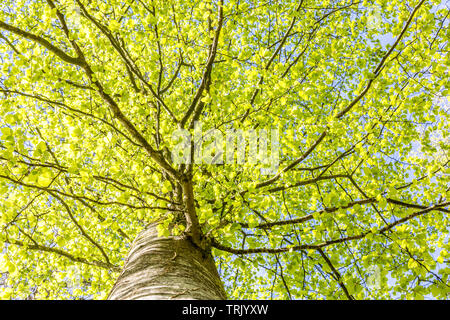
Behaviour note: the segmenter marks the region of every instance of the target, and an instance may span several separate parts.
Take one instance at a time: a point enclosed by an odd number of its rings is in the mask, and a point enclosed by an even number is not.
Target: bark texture
[[[158,299],[186,299],[209,300],[226,299],[226,295],[211,253],[206,254],[193,245],[190,240],[179,237],[157,237],[156,223],[152,225],[138,235],[133,243],[122,272],[118,278],[108,297],[109,300],[120,300],[124,299],[133,300]]]

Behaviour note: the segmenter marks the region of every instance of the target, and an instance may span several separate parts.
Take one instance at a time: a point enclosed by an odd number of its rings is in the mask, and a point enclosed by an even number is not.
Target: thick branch
[[[390,49],[384,56],[376,68],[373,73],[374,77],[369,80],[365,88],[346,108],[339,112],[336,116],[338,119],[342,117],[356,105],[365,95],[369,90],[373,82],[378,76],[384,65],[387,59],[396,47],[406,32],[414,16],[425,0],[421,0],[421,2],[415,7],[413,11],[410,15],[403,29]]]
[[[330,240],[317,244],[307,244],[278,248],[259,248],[241,249],[237,249],[220,244],[216,239],[212,238],[211,243],[212,246],[220,250],[235,254],[246,254],[267,253],[274,254],[282,252],[286,252],[299,251],[309,249],[317,250],[335,244],[358,240],[365,238],[369,234],[373,232],[368,231],[356,235]],[[387,225],[382,228],[377,230],[376,233],[383,233],[393,228],[398,225],[406,222],[414,218],[446,206],[450,205],[450,202],[446,202],[423,209]]]
[[[217,52],[217,48],[221,30],[223,22],[223,0],[221,0],[219,4],[218,21],[218,25],[216,29],[215,34],[208,59],[206,65],[200,85],[196,93],[190,106],[184,116],[180,122],[181,129],[183,128],[191,115],[195,111],[193,120],[192,121],[192,125],[200,113],[202,109],[203,105],[199,101],[206,87],[208,82],[210,81],[212,68]]]
[[[82,60],[78,57],[72,57],[67,54],[62,50],[51,44],[50,42],[43,38],[18,28],[10,25],[0,20],[0,28],[9,31],[22,37],[33,41],[43,46],[56,55],[62,60],[71,64],[82,66]]]
[[[84,258],[75,256],[67,252],[57,248],[44,246],[37,244],[26,244],[22,241],[18,240],[12,240],[6,239],[8,240],[3,241],[8,244],[15,245],[22,247],[26,247],[27,249],[40,251],[50,253],[56,254],[60,256],[64,257],[74,262],[77,262],[97,267],[99,267],[116,271],[120,271],[120,267],[112,264],[108,264],[104,262],[95,260],[91,261]]]

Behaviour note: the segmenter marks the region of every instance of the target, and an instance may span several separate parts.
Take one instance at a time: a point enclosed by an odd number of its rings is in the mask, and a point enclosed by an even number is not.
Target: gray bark
[[[110,293],[108,299],[112,300],[175,299],[187,299],[210,300],[226,299],[226,295],[215,264],[211,254],[202,252],[189,240],[181,237],[157,237],[156,223],[151,225],[138,235],[132,245],[122,271]]]

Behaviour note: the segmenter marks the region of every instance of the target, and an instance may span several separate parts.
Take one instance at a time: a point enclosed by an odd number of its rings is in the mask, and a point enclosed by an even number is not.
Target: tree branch
[[[9,31],[22,37],[33,41],[43,46],[56,55],[62,60],[71,64],[82,66],[83,62],[79,57],[74,57],[70,56],[60,49],[53,45],[45,39],[41,37],[20,29],[16,27],[10,25],[0,20],[0,28],[5,29],[3,30]]]

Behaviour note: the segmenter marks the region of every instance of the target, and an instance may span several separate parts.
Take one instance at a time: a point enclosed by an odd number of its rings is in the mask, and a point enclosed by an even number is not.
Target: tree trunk
[[[211,253],[206,254],[193,245],[190,240],[179,237],[157,237],[156,222],[139,234],[133,243],[122,271],[110,293],[108,299],[113,300],[127,299],[132,300],[141,299],[188,299],[209,300],[226,299],[226,295]]]

